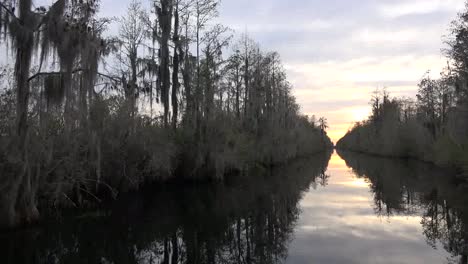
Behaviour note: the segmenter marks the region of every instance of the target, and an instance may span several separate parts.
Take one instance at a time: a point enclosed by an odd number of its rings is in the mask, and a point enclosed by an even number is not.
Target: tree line
[[[0,72],[0,164],[2,189],[0,196],[1,226],[13,226],[38,220],[40,208],[80,207],[91,206],[105,197],[115,196],[120,192],[136,189],[148,182],[179,177],[185,179],[221,179],[227,173],[242,171],[248,166],[280,163],[292,158],[322,151],[331,146],[323,119],[320,125],[300,113],[278,53],[262,51],[257,43],[245,34],[236,38],[230,29],[213,21],[218,15],[219,0],[152,0],[142,3],[135,0],[130,3],[125,16],[118,18],[100,18],[98,0],[56,0],[49,6],[37,6],[33,0],[1,0],[0,5],[0,31],[2,47],[6,48],[14,65],[5,65]],[[108,28],[118,27],[116,32]]]
[[[416,98],[394,98],[384,89],[374,93],[371,100],[372,112],[368,120],[356,124],[336,145],[340,148],[381,155],[400,157],[410,157],[433,162],[443,165],[455,166],[468,171],[468,52],[468,2],[466,8],[451,25],[450,34],[445,41],[447,46],[444,52],[447,58],[447,66],[438,79],[432,79],[428,71],[419,83]]]

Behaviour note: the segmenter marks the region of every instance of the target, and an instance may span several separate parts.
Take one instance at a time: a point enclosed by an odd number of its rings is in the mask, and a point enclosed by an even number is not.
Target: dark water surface
[[[0,234],[0,263],[230,263],[467,263],[468,188],[458,184],[452,174],[424,163],[378,158],[344,152],[339,154],[317,156],[297,161],[279,168],[253,171],[247,175],[233,177],[220,184],[199,184],[195,186],[168,185],[144,194],[130,194],[123,197],[111,208],[65,218],[60,221],[25,230]]]

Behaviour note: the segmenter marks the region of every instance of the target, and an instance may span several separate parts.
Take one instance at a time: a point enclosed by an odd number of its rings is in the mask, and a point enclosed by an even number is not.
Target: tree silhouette
[[[320,117],[318,121],[319,127],[323,135],[324,133],[325,135],[326,130],[329,128],[327,119],[324,117]]]

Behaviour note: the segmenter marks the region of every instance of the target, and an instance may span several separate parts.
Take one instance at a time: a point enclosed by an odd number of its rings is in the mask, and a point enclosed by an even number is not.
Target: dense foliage
[[[229,29],[211,22],[217,16],[217,0],[150,0],[151,12],[135,1],[130,4],[126,16],[115,20],[98,18],[99,1],[55,0],[50,7],[37,7],[32,0],[2,0],[0,4],[0,24],[3,47],[9,46],[15,67],[5,66],[1,76],[0,109],[0,168],[1,174],[0,214],[7,216],[0,225],[10,226],[33,221],[39,217],[38,204],[49,207],[81,206],[99,201],[102,197],[137,188],[148,181],[165,180],[178,176],[191,179],[222,178],[224,174],[258,164],[269,165],[300,156],[319,152],[331,146],[324,127],[320,127],[305,116],[301,116],[277,53],[262,52],[257,44],[244,35],[235,42]],[[113,34],[106,28],[116,22],[119,28],[117,36],[105,37]]]
[[[420,82],[416,99],[406,98],[392,98],[385,90],[376,92],[371,101],[372,113],[368,120],[356,124],[337,144],[339,148],[381,155],[400,157],[410,157],[468,169],[468,65],[466,61],[468,54],[468,2],[467,7],[452,24],[451,30],[452,34],[447,41],[448,47],[445,52],[448,60],[448,66],[439,79],[434,80],[427,74]]]

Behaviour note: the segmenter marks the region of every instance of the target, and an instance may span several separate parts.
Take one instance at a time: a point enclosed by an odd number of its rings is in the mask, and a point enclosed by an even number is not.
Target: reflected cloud
[[[345,158],[347,165],[351,167],[356,177],[366,179],[370,185],[374,213],[381,219],[386,219],[390,225],[384,225],[386,230],[393,225],[404,229],[406,233],[411,234],[413,229],[419,231],[418,237],[422,235],[425,242],[431,247],[437,250],[438,254],[448,256],[449,263],[456,263],[467,259],[468,237],[467,220],[466,216],[468,211],[467,203],[466,186],[456,184],[454,173],[425,163],[411,160],[405,161],[383,158],[348,152],[339,151],[340,155]],[[401,231],[391,228],[391,233],[401,233]]]
[[[308,192],[301,202],[301,215],[295,230],[295,237],[290,247],[287,263],[420,263],[456,263],[458,257],[453,255],[439,242],[435,242],[435,249],[428,243],[424,224],[425,206],[423,201],[416,197],[424,196],[401,191],[406,189],[413,190],[413,179],[415,184],[420,183],[427,171],[434,171],[422,164],[409,165],[399,160],[386,165],[374,160],[361,160],[350,167],[350,163],[342,159],[337,155],[332,155],[327,173],[330,177],[327,187]],[[361,168],[368,166],[385,175],[385,181],[381,182],[374,176],[368,177],[356,171],[355,164]],[[408,170],[401,170],[403,166],[408,166]],[[408,196],[415,200],[406,201]],[[418,174],[411,176],[410,172]],[[384,188],[382,193],[379,188]],[[377,207],[380,203],[382,208]]]
[[[335,184],[342,185],[343,185],[347,187],[356,188],[362,188],[366,189],[369,187],[369,183],[364,179],[355,178],[353,179],[348,181],[344,181],[338,182]]]

